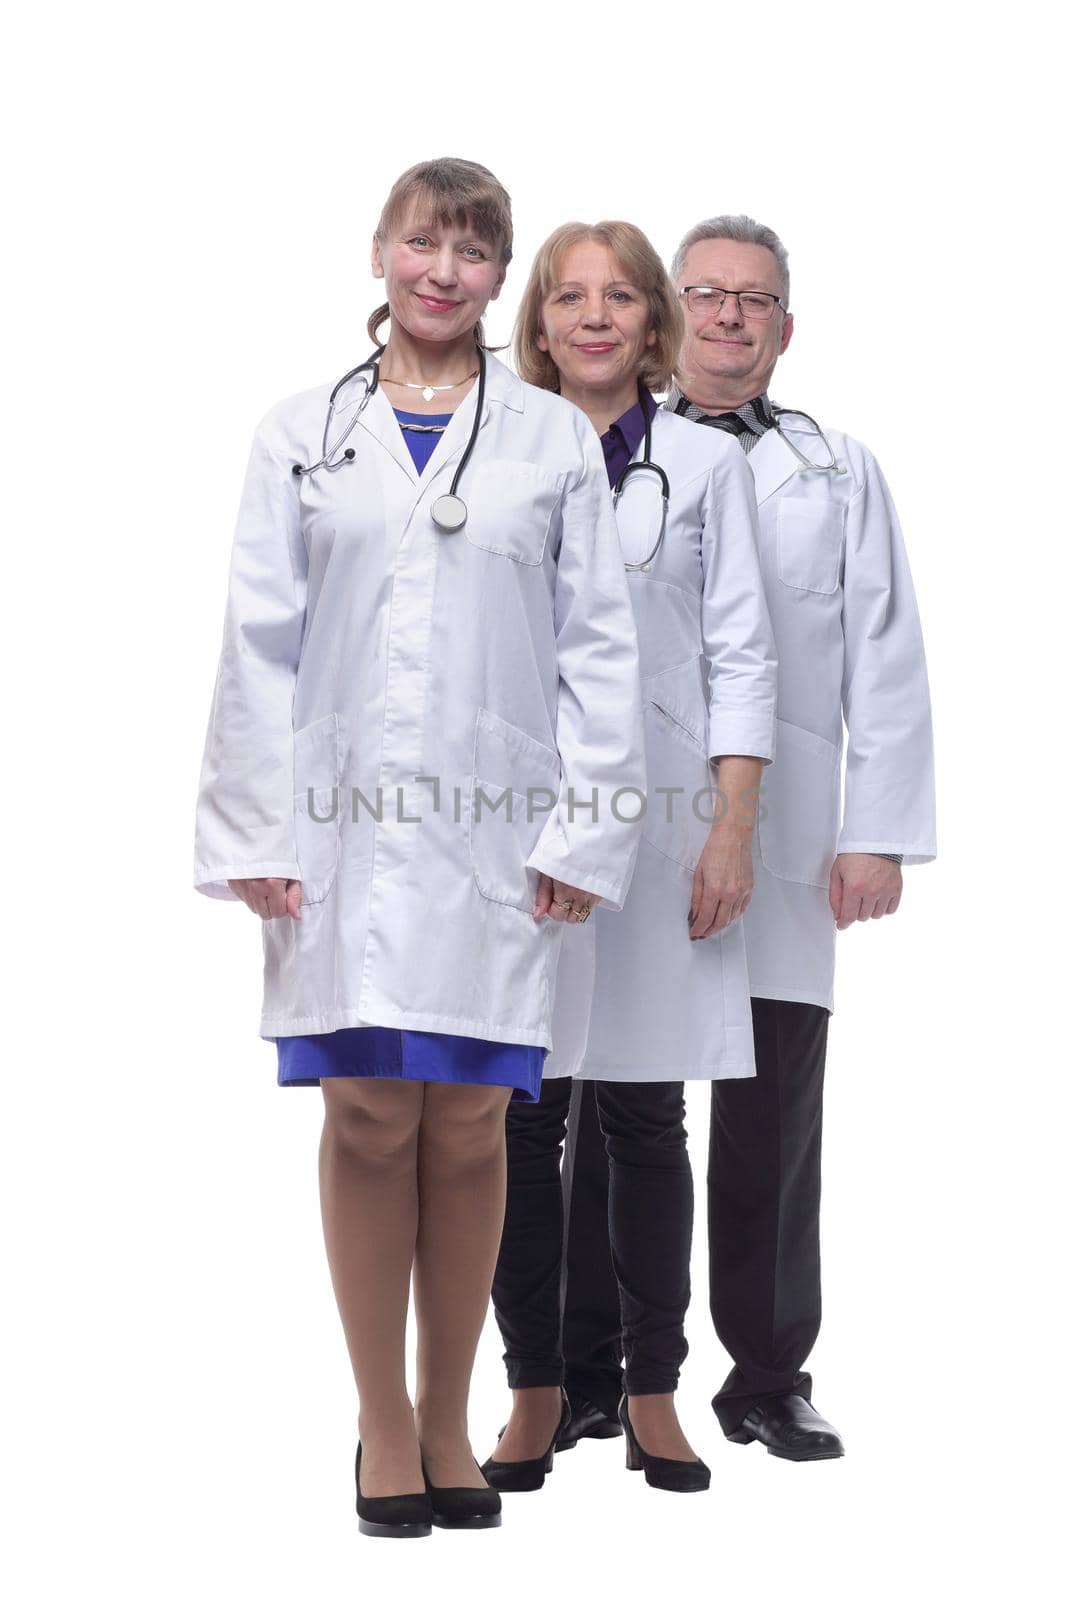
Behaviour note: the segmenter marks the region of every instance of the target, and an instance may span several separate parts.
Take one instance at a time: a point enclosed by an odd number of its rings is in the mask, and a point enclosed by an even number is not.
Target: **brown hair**
[[[545,299],[558,282],[558,264],[565,251],[574,245],[591,239],[612,251],[628,280],[649,297],[650,327],[656,334],[656,343],[644,350],[637,376],[649,389],[662,392],[670,387],[684,333],[684,317],[664,264],[641,229],[624,221],[605,221],[595,224],[572,222],[557,228],[538,250],[518,312],[513,339],[513,354],[517,372],[527,383],[559,393],[561,379],[553,358],[538,348],[537,339],[543,333],[542,310]]]
[[[428,221],[440,226],[470,227],[488,240],[498,251],[504,267],[511,261],[513,236],[510,196],[492,173],[479,164],[457,158],[443,158],[421,162],[406,170],[392,186],[374,234],[380,243],[403,222],[413,204],[425,204]],[[373,312],[366,327],[374,344],[383,345],[378,332],[390,316],[388,301]],[[484,346],[484,330],[480,321],[475,331],[475,342]]]

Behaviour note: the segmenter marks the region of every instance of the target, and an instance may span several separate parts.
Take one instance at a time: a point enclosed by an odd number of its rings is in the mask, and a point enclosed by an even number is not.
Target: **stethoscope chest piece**
[[[462,529],[467,519],[467,509],[463,500],[457,495],[450,493],[439,497],[432,503],[431,514],[435,526],[443,533],[453,533]]]

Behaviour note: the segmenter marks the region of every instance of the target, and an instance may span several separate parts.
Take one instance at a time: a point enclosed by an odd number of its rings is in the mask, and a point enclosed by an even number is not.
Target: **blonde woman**
[[[374,234],[370,263],[388,298],[370,320],[373,355],[342,379],[276,405],[257,431],[234,543],[225,631],[200,787],[195,885],[206,895],[243,900],[263,921],[266,990],[260,1033],[277,1043],[279,1083],[321,1086],[325,1105],[319,1176],[327,1254],[360,1402],[356,1498],[362,1532],[396,1537],[499,1523],[500,1505],[469,1450],[466,1415],[469,1382],[499,1240],[504,1201],[504,1112],[511,1096],[537,1101],[563,923],[583,923],[599,899],[621,906],[636,853],[636,832],[606,809],[572,813],[568,798],[643,782],[638,671],[633,621],[597,438],[581,411],[517,378],[483,348],[481,318],[503,284],[512,242],[509,195],[477,163],[448,159],[419,163],[394,184]],[[405,1325],[412,1281],[419,1333],[414,1409],[405,1373]]]
[[[514,345],[517,368],[525,379],[582,407],[600,438],[606,472],[618,495],[617,517],[639,637],[649,802],[632,887],[623,915],[596,915],[593,942],[565,940],[546,1081],[538,1105],[513,1104],[507,1113],[508,1203],[493,1295],[513,1397],[513,1413],[484,1472],[502,1490],[540,1488],[556,1448],[613,1432],[614,1406],[604,1394],[565,1393],[559,1317],[564,1205],[558,1162],[574,1084],[584,1083],[585,1116],[592,1093],[608,1157],[611,1262],[621,1301],[625,1376],[619,1418],[627,1437],[627,1462],[656,1487],[679,1491],[705,1490],[710,1479],[676,1417],[674,1395],[684,1354],[694,1194],[684,1127],[683,1081],[753,1075],[754,1059],[741,917],[753,889],[751,842],[762,765],[773,756],[776,662],[756,552],[754,492],[743,453],[734,441],[657,408],[652,391],[669,388],[682,333],[681,310],[663,265],[641,231],[624,221],[562,226],[539,249],[520,309]],[[570,1230],[602,1231],[605,1218],[571,1207]]]

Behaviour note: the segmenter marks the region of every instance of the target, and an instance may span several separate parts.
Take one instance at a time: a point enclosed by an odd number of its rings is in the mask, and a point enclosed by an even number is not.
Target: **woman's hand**
[[[295,920],[301,920],[300,910],[302,897],[300,880],[286,880],[278,878],[228,880],[228,885],[247,906],[264,920],[288,915]]]
[[[561,922],[584,923],[601,897],[541,874],[533,915],[535,921],[543,920],[546,915],[552,920]]]
[[[742,915],[750,902],[753,888],[752,827],[725,819],[713,825],[695,870],[689,917],[690,938],[695,940],[720,932]]]
[[[722,931],[743,914],[751,900],[753,887],[752,842],[763,763],[761,758],[723,754],[717,758],[718,775],[716,817],[695,870],[689,917],[690,939],[699,939]]]

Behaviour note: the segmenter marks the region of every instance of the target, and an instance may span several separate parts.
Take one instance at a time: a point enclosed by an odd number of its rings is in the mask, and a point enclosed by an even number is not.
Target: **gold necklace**
[[[477,376],[478,368],[463,379],[451,384],[438,384],[434,385],[389,378],[382,375],[380,381],[384,383],[420,390],[424,400],[428,402],[434,399],[438,392],[446,392],[456,389]]]

